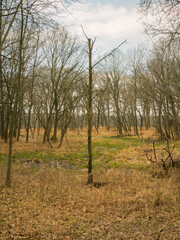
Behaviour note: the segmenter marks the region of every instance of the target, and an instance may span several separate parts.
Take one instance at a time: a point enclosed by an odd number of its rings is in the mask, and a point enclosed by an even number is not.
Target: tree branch
[[[106,58],[109,56],[114,52],[125,43],[127,43],[127,40],[124,41],[115,48],[109,53],[102,58],[91,67],[93,68]]]
[[[87,40],[89,39],[85,32],[85,31],[82,25],[80,25],[85,36]]]

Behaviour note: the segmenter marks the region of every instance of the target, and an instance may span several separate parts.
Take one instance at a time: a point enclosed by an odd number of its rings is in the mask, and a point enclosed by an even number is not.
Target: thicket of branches
[[[1,32],[0,43],[0,114],[0,136],[7,142],[10,135],[11,123],[13,122],[12,135],[19,140],[22,127],[26,129],[26,142],[29,138],[29,130],[33,133],[35,128],[44,128],[44,142],[50,140],[57,141],[57,129],[61,130],[61,144],[68,127],[79,129],[87,126],[87,63],[82,44],[71,36],[64,27],[43,28],[43,24],[47,21],[46,16],[41,17],[41,24],[36,23],[36,19],[40,11],[33,10],[38,2],[25,1],[13,2],[1,1],[0,28]],[[168,47],[163,41],[155,46],[151,53],[138,48],[123,56],[120,52],[115,53],[107,59],[94,71],[93,102],[93,124],[98,132],[99,126],[106,126],[108,130],[113,126],[117,128],[120,135],[139,135],[143,126],[147,129],[151,126],[156,127],[158,133],[161,138],[170,138],[179,139],[180,83],[180,70],[179,41],[174,41]],[[45,6],[51,2],[44,2]]]
[[[8,1],[0,0],[0,136],[5,142],[9,142],[9,156],[12,156],[12,142],[13,136],[18,141],[21,136],[21,129],[26,128],[26,143],[29,139],[29,131],[33,135],[36,129],[44,128],[43,142],[48,141],[51,147],[51,140],[56,142],[59,136],[59,148],[68,129],[68,128],[77,129],[87,126],[88,84],[87,57],[85,53],[83,43],[72,37],[64,27],[60,27],[53,17],[54,11],[59,11],[55,2],[46,0],[42,1],[21,0],[17,1]],[[100,126],[106,126],[108,131],[111,127],[116,127],[120,135],[140,135],[142,127],[148,128],[154,125],[160,138],[166,138],[180,139],[180,72],[179,35],[177,23],[178,13],[175,12],[173,22],[171,13],[171,20],[174,24],[168,33],[159,28],[162,41],[156,44],[151,52],[138,48],[123,55],[119,52],[114,53],[93,70],[93,124],[97,131]],[[149,10],[154,1],[145,1],[140,4],[142,9]],[[168,0],[169,17],[172,8],[178,7],[179,1],[172,1],[172,6]],[[162,39],[163,34],[167,35],[170,40],[167,46],[167,38]],[[56,135],[59,128],[61,132],[61,136]]]

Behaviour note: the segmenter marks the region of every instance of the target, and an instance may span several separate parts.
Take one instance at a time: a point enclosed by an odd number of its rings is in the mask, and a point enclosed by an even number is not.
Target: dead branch
[[[114,52],[119,48],[125,43],[127,43],[127,40],[125,40],[121,43],[109,53],[103,57],[91,67],[93,68],[106,58],[111,55],[112,55],[113,51]]]

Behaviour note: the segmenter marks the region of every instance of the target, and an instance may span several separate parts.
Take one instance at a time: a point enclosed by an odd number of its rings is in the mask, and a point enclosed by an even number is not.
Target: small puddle
[[[63,167],[67,169],[73,170],[77,170],[78,168],[74,165],[66,161],[62,160],[63,161],[53,160],[44,162],[44,161],[37,159],[22,159],[20,160],[25,166],[33,168],[44,168],[42,167],[58,168]]]

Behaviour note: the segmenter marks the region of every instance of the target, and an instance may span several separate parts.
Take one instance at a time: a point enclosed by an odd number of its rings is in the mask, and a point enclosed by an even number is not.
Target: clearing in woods
[[[85,129],[78,134],[74,131],[69,131],[60,150],[56,148],[58,144],[52,143],[53,149],[47,143],[42,145],[42,137],[31,139],[29,143],[25,143],[25,137],[22,136],[19,142],[14,141],[13,154],[12,187],[7,189],[5,185],[8,145],[1,140],[0,147],[0,239],[86,239],[108,239],[127,240],[125,239],[157,239],[176,240],[180,239],[180,208],[180,172],[178,168],[171,170],[167,176],[148,161],[145,156],[145,150],[152,148],[152,141],[147,141],[154,134],[152,129],[143,133],[143,138],[131,137],[118,138],[116,131],[111,130],[110,133],[101,128],[99,134],[93,131],[93,171],[94,185],[87,185],[87,130]],[[161,150],[166,146],[165,142],[157,142],[156,147],[158,157],[165,158],[165,152]],[[179,159],[180,149],[180,142],[169,142],[176,147],[173,153],[174,159]]]

